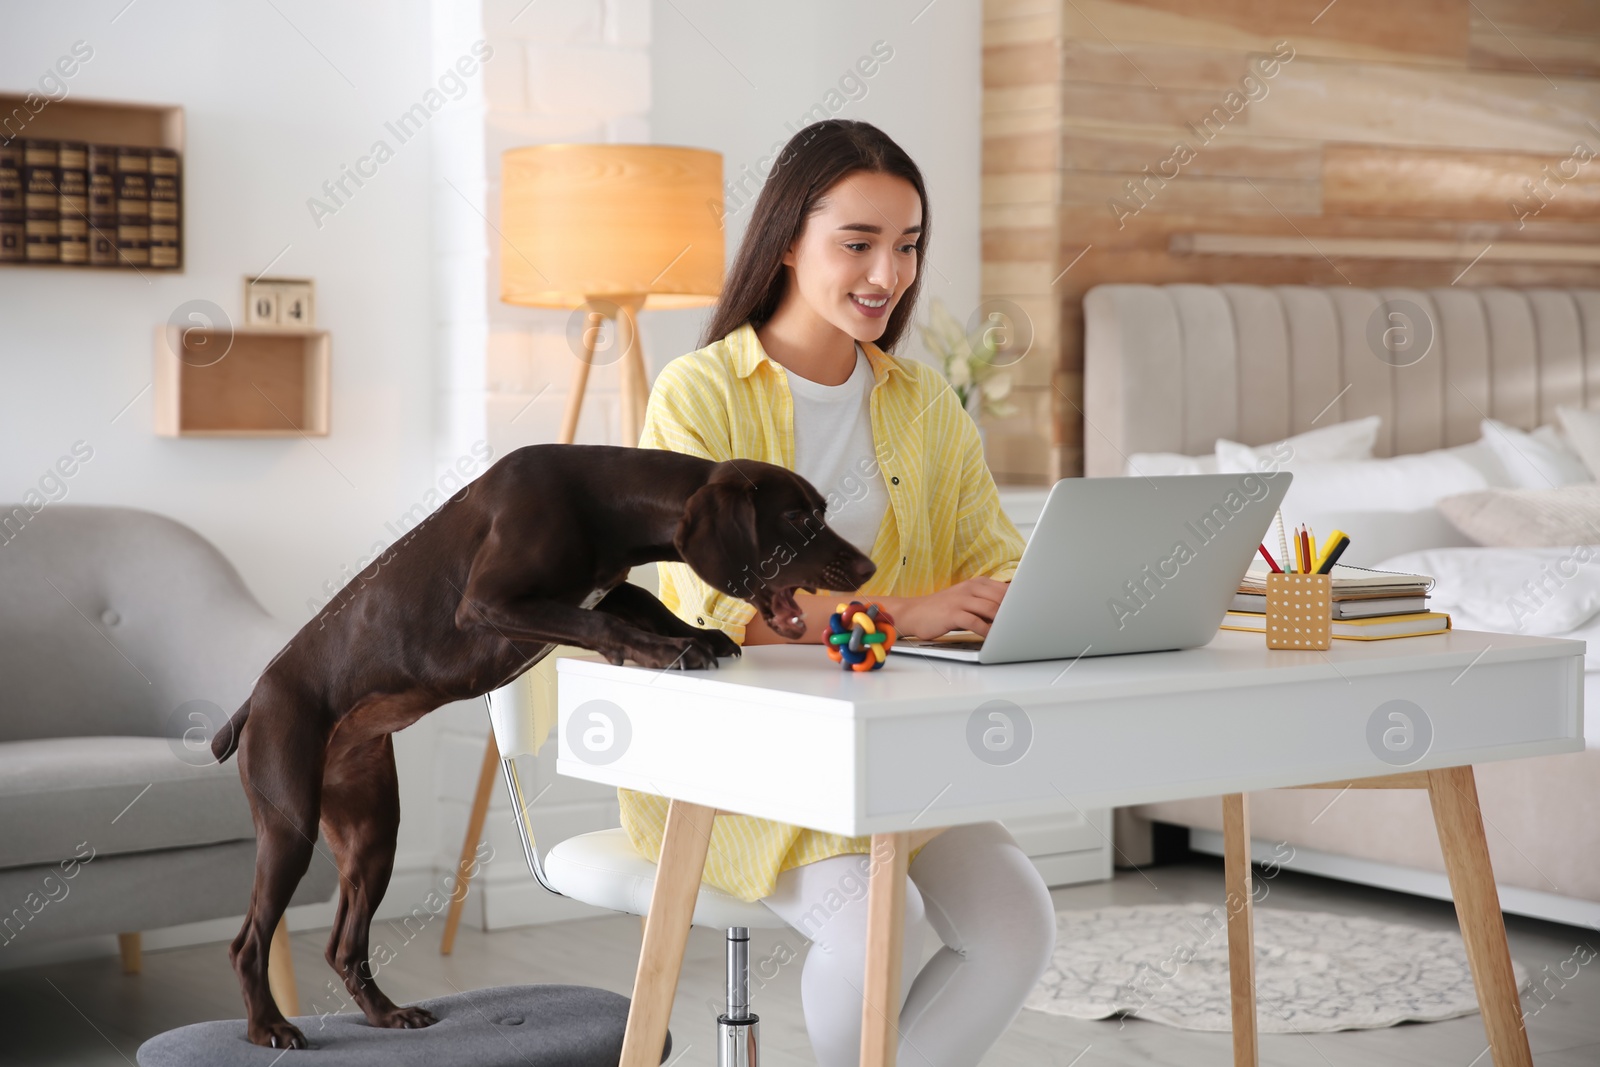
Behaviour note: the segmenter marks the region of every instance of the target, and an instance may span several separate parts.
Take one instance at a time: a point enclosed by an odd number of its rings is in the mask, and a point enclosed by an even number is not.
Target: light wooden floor
[[[0,1063],[23,1065],[64,1064],[127,1067],[144,1037],[189,1022],[243,1014],[224,943],[148,953],[142,976],[124,977],[114,958],[0,972]],[[484,986],[544,982],[583,983],[628,993],[640,935],[637,919],[617,917],[484,933],[462,929],[453,958],[437,955],[438,930],[428,929],[401,947],[402,935],[390,935],[399,957],[378,973],[383,987],[400,1003]],[[1112,1067],[1224,1067],[1232,1063],[1228,1035],[1191,1033],[1137,1020],[1081,1022],[1025,1010],[984,1062],[985,1067]],[[1287,1067],[1491,1067],[1477,1014],[1456,1020],[1322,1035],[1264,1035],[1260,1062]],[[1539,1067],[1594,1067],[1600,1063],[1600,959],[1595,959],[1544,1002],[1524,995],[1532,1051]],[[1274,878],[1264,906],[1365,915],[1437,929],[1455,928],[1450,904],[1282,871]],[[763,1058],[768,1067],[813,1064],[799,1009],[799,957],[785,965],[766,964],[776,975],[760,985],[762,961],[773,960],[781,936],[793,950],[802,947],[796,935],[757,930],[751,943],[753,1008],[762,1018]],[[672,1023],[675,1067],[714,1064],[713,1021],[722,996],[723,944],[719,932],[696,929],[691,939]],[[1113,881],[1055,890],[1058,907],[1222,900],[1221,860],[1197,855],[1187,862],[1118,873]],[[1552,973],[1582,943],[1600,949],[1600,937],[1593,930],[1507,917],[1512,955],[1538,979]],[[303,1013],[332,1007],[331,972],[322,959],[324,932],[307,930],[293,936]]]

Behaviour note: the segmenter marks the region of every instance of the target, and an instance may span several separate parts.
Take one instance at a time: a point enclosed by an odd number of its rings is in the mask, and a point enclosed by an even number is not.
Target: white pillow
[[[1132,453],[1127,458],[1123,474],[1130,476],[1145,476],[1212,474],[1217,472],[1215,455],[1193,456],[1176,453]]]
[[[1563,438],[1555,427],[1547,425],[1529,433],[1494,419],[1484,419],[1481,425],[1482,439],[1494,453],[1509,475],[1512,487],[1548,489],[1594,480],[1579,455]]]
[[[1453,525],[1477,544],[1488,546],[1523,547],[1580,545],[1600,543],[1600,485],[1586,483],[1550,489],[1530,489],[1498,488],[1441,499],[1435,507]]]
[[[1600,478],[1600,413],[1578,408],[1558,406],[1557,414],[1567,441],[1578,454],[1592,477]]]
[[[1479,440],[1468,444],[1451,447],[1440,451],[1448,452],[1469,463],[1481,472],[1489,486],[1497,488],[1515,488],[1515,482],[1487,440],[1480,436]]]
[[[1253,450],[1261,457],[1269,459],[1282,456],[1286,445],[1290,455],[1306,462],[1369,459],[1381,424],[1380,416],[1369,416],[1307,431],[1268,445],[1258,446]],[[1175,453],[1135,453],[1128,457],[1124,474],[1146,476],[1208,474],[1219,472],[1216,452],[1206,456],[1192,456]]]
[[[1326,463],[1290,461],[1281,465],[1260,459],[1247,447],[1219,440],[1217,450],[1219,473],[1292,471],[1295,475],[1281,507],[1287,521],[1298,523],[1300,514],[1348,511],[1409,511],[1429,507],[1441,497],[1488,488],[1493,484],[1480,464],[1481,449],[1468,445],[1384,459]]]
[[[1374,415],[1315,429],[1291,436],[1283,440],[1251,449],[1259,460],[1275,461],[1278,469],[1295,462],[1306,463],[1371,460],[1382,417]],[[1229,453],[1237,458],[1237,448],[1250,448],[1221,438],[1216,442],[1219,472],[1230,473],[1221,466],[1222,445],[1230,445],[1235,449]]]

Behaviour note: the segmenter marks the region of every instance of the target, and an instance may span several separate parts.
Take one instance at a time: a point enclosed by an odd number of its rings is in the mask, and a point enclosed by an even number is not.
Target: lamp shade
[[[591,298],[643,297],[643,308],[683,308],[709,305],[721,290],[724,267],[722,156],[714,151],[676,146],[600,144],[550,144],[509,149],[502,154],[501,199],[501,300],[514,305],[576,309]]]

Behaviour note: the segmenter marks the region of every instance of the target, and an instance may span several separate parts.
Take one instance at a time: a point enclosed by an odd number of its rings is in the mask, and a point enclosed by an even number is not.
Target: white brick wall
[[[651,17],[647,0],[483,0],[484,34],[505,64],[484,81],[487,111],[484,133],[487,216],[497,227],[501,152],[511,147],[561,142],[649,143]],[[501,244],[490,234],[487,269],[487,424],[497,455],[524,444],[555,440],[567,399],[574,358],[566,339],[568,313],[506,306],[497,299]],[[616,368],[598,365],[589,377],[578,440],[592,443],[619,443]]]
[[[496,458],[525,445],[557,439],[575,359],[567,340],[568,312],[507,306],[499,301],[499,212],[501,152],[517,146],[564,142],[650,143],[650,0],[483,0],[480,6],[435,0],[435,5],[474,9],[482,25],[456,14],[449,29],[457,33],[468,23],[494,50],[483,68],[481,107],[472,111],[472,130],[452,129],[447,150],[436,145],[436,258],[439,264],[440,455],[454,461],[466,433],[487,437]],[[484,835],[495,855],[471,890],[463,921],[487,929],[573,917],[578,908],[539,889],[526,869],[503,785],[497,780]],[[458,858],[488,727],[482,701],[449,706],[436,713],[439,733],[433,790],[439,827],[437,866],[451,871]],[[531,812],[542,849],[571,834],[618,825],[615,790],[555,776],[553,741],[539,760],[520,761],[529,797],[556,781]],[[590,374],[577,440],[588,443],[620,443],[617,368],[600,364]]]

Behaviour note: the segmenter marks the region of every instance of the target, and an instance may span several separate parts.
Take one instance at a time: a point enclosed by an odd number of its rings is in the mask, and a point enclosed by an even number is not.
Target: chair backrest
[[[554,719],[538,710],[542,702],[536,699],[533,691],[536,683],[533,676],[550,657],[512,682],[490,693],[489,714],[496,743],[502,758],[524,755],[536,755],[549,735]]]
[[[212,544],[183,524],[150,512],[128,508],[49,503],[34,511],[23,505],[0,505],[0,710],[0,741],[76,736],[181,736],[196,723],[188,716],[198,707],[209,707],[206,720],[230,715],[248,695],[257,675],[292,635],[293,628],[273,619],[248,590],[236,569]]]

